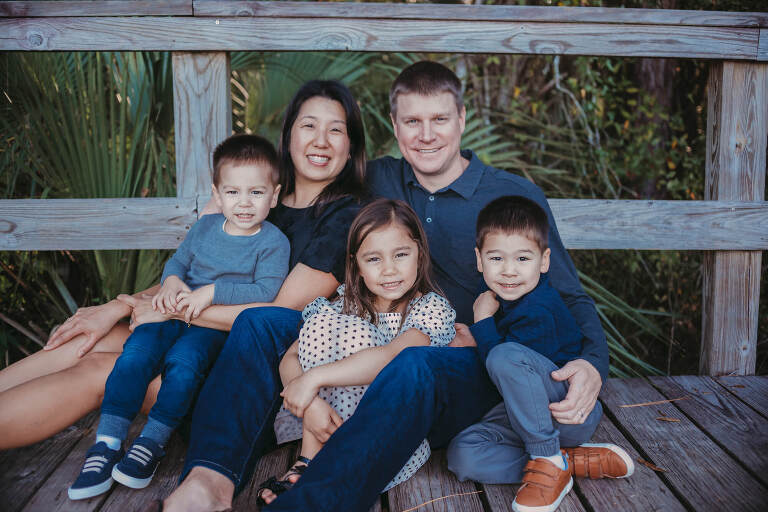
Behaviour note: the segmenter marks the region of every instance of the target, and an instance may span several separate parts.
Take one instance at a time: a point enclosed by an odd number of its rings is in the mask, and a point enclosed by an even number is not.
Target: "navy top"
[[[254,302],[271,302],[277,294],[287,273],[290,247],[286,236],[271,223],[264,221],[259,232],[248,236],[237,236],[226,233],[223,228],[226,218],[221,214],[204,215],[192,225],[187,235],[171,258],[166,263],[161,280],[161,284],[170,275],[176,275],[193,290],[205,285],[214,284],[214,293],[212,304],[244,304]]]
[[[482,282],[482,276],[477,270],[474,250],[477,213],[489,202],[503,195],[520,195],[533,200],[544,209],[550,222],[549,245],[551,252],[549,276],[553,287],[557,290],[584,334],[583,347],[580,357],[588,361],[597,369],[604,381],[608,372],[608,350],[605,336],[593,302],[580,285],[575,268],[559,237],[551,211],[543,193],[535,184],[520,176],[485,165],[472,151],[464,150],[460,154],[471,162],[461,176],[448,186],[431,193],[420,185],[406,160],[386,157],[370,162],[368,169],[369,186],[376,196],[404,200],[414,209],[421,220],[428,238],[436,280],[457,312],[457,322],[471,324],[473,320],[472,306]]]
[[[525,346],[543,355],[558,366],[562,366],[568,362],[579,357],[582,347],[582,335],[577,323],[555,289],[551,287],[547,273],[540,275],[539,283],[532,291],[513,301],[507,301],[497,297],[500,303],[499,308],[493,317],[489,317],[472,325],[470,329],[477,343],[481,358],[485,361],[491,349],[503,342],[515,342]]]
[[[290,265],[291,270],[297,263],[302,263],[312,268],[323,272],[332,273],[339,283],[344,283],[346,244],[347,234],[352,221],[362,206],[355,197],[347,196],[323,205],[318,212],[314,206],[303,208],[291,208],[280,203],[272,209],[268,217],[289,239],[291,248]]]

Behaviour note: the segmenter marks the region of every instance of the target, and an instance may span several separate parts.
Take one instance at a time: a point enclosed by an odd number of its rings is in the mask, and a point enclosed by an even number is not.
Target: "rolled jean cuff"
[[[194,459],[186,461],[181,474],[177,483],[181,484],[191,470],[195,467],[203,467],[214,471],[226,477],[233,482],[236,490],[240,484],[240,480],[234,472],[227,468],[215,462],[202,459]]]
[[[530,455],[535,456],[546,457],[558,454],[560,453],[560,446],[559,437],[554,437],[556,438],[538,442],[530,442],[525,444],[525,449]]]

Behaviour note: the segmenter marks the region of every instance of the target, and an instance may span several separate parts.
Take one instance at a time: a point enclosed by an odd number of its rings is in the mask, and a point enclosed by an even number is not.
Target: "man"
[[[593,302],[580,287],[576,272],[556,230],[553,216],[540,189],[521,177],[484,165],[473,152],[459,150],[466,117],[459,80],[450,70],[435,62],[420,62],[406,68],[395,81],[390,92],[391,120],[403,159],[384,158],[369,163],[369,182],[375,195],[406,200],[418,214],[428,236],[437,281],[457,311],[458,322],[472,321],[472,305],[483,279],[476,269],[474,250],[475,224],[478,212],[490,201],[502,195],[523,195],[544,207],[550,222],[551,284],[557,289],[585,335],[581,356],[551,374],[553,379],[570,383],[566,399],[550,406],[553,417],[562,424],[582,423],[592,410],[608,370],[608,348]],[[435,448],[444,446],[462,430],[478,420],[501,400],[475,348],[416,347],[405,350],[376,377],[353,416],[337,429],[294,487],[274,501],[266,510],[366,511],[425,436]],[[464,326],[456,329],[463,334],[454,345],[473,344]]]

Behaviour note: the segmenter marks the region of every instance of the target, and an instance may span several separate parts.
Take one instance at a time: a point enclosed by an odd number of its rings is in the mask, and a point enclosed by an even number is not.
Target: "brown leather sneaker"
[[[634,465],[628,453],[616,444],[586,443],[574,448],[562,448],[563,453],[567,454],[569,466],[572,475],[576,477],[588,477],[592,479],[609,478],[626,478],[634,473]]]
[[[566,494],[571,490],[573,482],[569,469],[562,470],[550,461],[542,458],[530,460],[525,466],[523,480],[511,508],[517,512],[551,512],[555,511]]]

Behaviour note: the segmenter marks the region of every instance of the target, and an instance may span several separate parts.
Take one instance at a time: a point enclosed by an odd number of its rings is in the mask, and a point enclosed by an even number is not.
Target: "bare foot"
[[[163,510],[167,512],[196,512],[223,511],[231,508],[234,489],[234,484],[226,477],[210,469],[198,466],[192,469],[180,486],[165,500]]]
[[[311,459],[301,456],[294,464],[277,482],[282,484],[286,491],[298,481]],[[267,488],[263,488],[259,494],[259,497],[267,504],[269,504],[277,498],[277,494]]]

